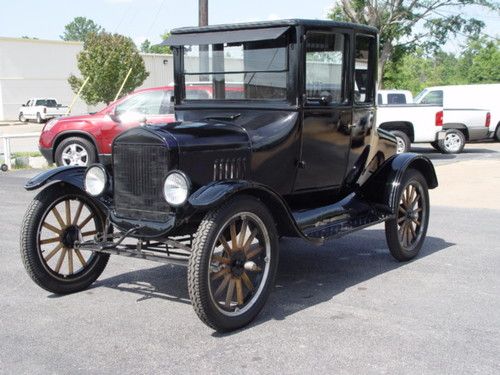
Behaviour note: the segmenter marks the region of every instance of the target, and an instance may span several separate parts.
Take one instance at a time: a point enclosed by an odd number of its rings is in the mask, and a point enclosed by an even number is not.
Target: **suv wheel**
[[[207,214],[201,223],[196,233],[188,268],[188,287],[191,300],[196,313],[204,323],[218,331],[228,331],[240,328],[251,322],[264,306],[273,284],[278,262],[278,236],[274,220],[266,207],[258,200],[249,196],[239,196],[220,208]]]
[[[407,134],[401,131],[392,131],[391,133],[396,137],[397,143],[397,154],[401,154],[402,153],[407,152],[410,150],[411,142]]]
[[[438,141],[439,147],[441,152],[447,154],[457,154],[462,152],[465,144],[465,138],[464,134],[460,131],[455,129],[450,129],[446,131],[447,132],[444,139]]]
[[[496,141],[500,142],[500,123],[497,127],[495,134],[495,137]]]
[[[92,143],[84,138],[76,137],[65,138],[57,147],[55,154],[55,159],[57,166],[87,166],[96,162],[96,150]]]

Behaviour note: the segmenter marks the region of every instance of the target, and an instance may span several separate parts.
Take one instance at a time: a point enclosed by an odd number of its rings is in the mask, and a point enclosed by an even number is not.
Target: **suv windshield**
[[[185,95],[183,99],[192,100],[286,100],[286,86],[288,67],[287,40],[285,36],[275,40],[244,42],[205,45],[196,45],[184,46],[183,55]],[[208,96],[197,97],[189,91],[196,87],[204,88]]]

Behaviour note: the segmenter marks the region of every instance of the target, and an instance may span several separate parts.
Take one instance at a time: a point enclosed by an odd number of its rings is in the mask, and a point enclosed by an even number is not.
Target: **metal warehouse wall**
[[[17,120],[19,106],[27,101],[31,97],[54,97],[64,105],[69,105],[74,95],[67,81],[70,74],[79,75],[76,58],[82,47],[82,43],[72,42],[10,38],[0,37],[0,121]],[[167,85],[173,81],[173,60],[171,55],[142,54],[146,67],[150,75],[141,88],[153,87]],[[72,114],[81,114],[95,111],[102,108],[105,104],[92,107],[85,104],[82,100],[78,100],[74,107]]]

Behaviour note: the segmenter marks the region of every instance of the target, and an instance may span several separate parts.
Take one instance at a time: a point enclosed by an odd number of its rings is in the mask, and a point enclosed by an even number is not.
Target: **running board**
[[[370,203],[360,198],[353,193],[342,200],[334,204],[309,210],[293,212],[293,216],[306,238],[322,243],[327,240],[341,237],[347,234],[387,220],[394,217],[394,215],[388,206]]]

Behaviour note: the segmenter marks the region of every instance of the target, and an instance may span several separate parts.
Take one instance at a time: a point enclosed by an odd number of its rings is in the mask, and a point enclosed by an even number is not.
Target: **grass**
[[[33,152],[17,152],[11,153],[11,157],[13,158],[22,157],[39,157],[43,155],[39,152],[35,151]]]

